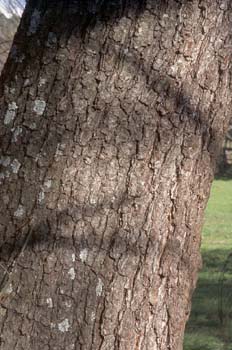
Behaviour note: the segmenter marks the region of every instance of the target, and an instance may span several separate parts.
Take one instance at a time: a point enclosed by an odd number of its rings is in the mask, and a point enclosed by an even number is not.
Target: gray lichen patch
[[[11,283],[8,285],[7,285],[4,291],[6,294],[11,294],[13,292],[13,288]]]
[[[94,322],[96,318],[96,315],[93,311],[91,314],[91,321]]]
[[[11,161],[10,157],[6,156],[7,157],[1,157],[0,160],[0,165],[4,166],[5,167],[9,166]]]
[[[44,184],[44,188],[46,189],[50,189],[52,185],[52,181],[53,180],[49,179],[45,181]]]
[[[75,271],[73,267],[71,267],[68,272],[68,276],[69,275],[71,280],[74,280],[75,278],[75,274],[76,276]]]
[[[40,23],[41,17],[41,16],[40,12],[36,9],[35,9],[32,14],[30,23],[29,28],[27,34],[28,36],[32,35],[36,33]]]
[[[43,100],[38,99],[34,101],[34,105],[33,110],[38,116],[42,116],[46,107],[46,102]]]
[[[21,163],[16,159],[14,159],[11,164],[11,166],[10,164],[13,173],[16,174],[17,174],[21,166]]]
[[[0,165],[4,166],[5,168],[10,166],[11,169],[14,174],[17,174],[21,166],[21,163],[16,159],[14,159],[11,163],[11,161],[10,157],[6,156],[7,157],[1,157],[0,160]]]
[[[63,332],[67,332],[68,331],[70,327],[69,321],[67,318],[65,319],[61,322],[58,324],[58,327],[59,331]]]
[[[20,128],[19,126],[10,130],[13,132],[13,136],[12,140],[15,144],[18,140],[18,137],[21,135],[23,130],[21,126]]]
[[[14,217],[19,218],[23,217],[25,213],[25,208],[20,204],[17,209],[14,213]]]
[[[44,191],[40,191],[39,195],[38,196],[38,201],[41,205],[42,204],[45,198],[45,194]]]
[[[59,156],[63,156],[64,155],[65,145],[60,143],[58,143],[56,148],[55,159],[57,162],[59,157]]]
[[[24,81],[24,85],[22,86],[27,87],[31,85],[31,83],[30,78],[29,80],[28,78]]]
[[[14,102],[13,102],[9,104],[8,107],[6,114],[5,113],[4,124],[6,125],[10,124],[15,119],[16,113],[16,112],[18,108],[17,104]]]
[[[38,86],[41,87],[45,85],[47,81],[45,78],[41,78],[40,77]]]
[[[87,259],[88,255],[88,251],[86,248],[80,251],[80,256],[79,254],[80,260],[84,263]]]
[[[101,279],[99,277],[98,282],[98,283],[96,287],[96,294],[99,298],[102,294],[104,285]]]
[[[64,303],[67,308],[71,308],[72,306],[72,302],[70,300],[66,300],[65,303]]]
[[[48,308],[53,308],[53,303],[52,298],[48,298],[47,297],[46,302],[48,306]]]

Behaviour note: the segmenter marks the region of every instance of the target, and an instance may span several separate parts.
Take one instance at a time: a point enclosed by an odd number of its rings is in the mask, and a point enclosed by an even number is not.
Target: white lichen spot
[[[50,189],[52,185],[52,181],[53,180],[49,179],[44,182],[44,186],[46,189]]]
[[[41,87],[46,84],[47,80],[45,78],[41,78],[40,77],[38,86]]]
[[[24,82],[24,85],[22,86],[27,87],[31,85],[30,79],[27,78]]]
[[[16,115],[16,112],[18,108],[17,104],[14,102],[13,102],[9,104],[8,107],[6,114],[5,113],[4,124],[6,125],[10,124],[14,119]]]
[[[53,306],[53,302],[51,298],[47,298],[46,301],[47,305],[48,303],[48,308],[52,308]]]
[[[74,280],[75,278],[75,271],[73,267],[69,269],[68,274],[69,275],[71,280]]]
[[[50,325],[52,327],[50,328],[55,328],[55,325],[52,321]]]
[[[73,305],[72,304],[71,301],[66,301],[65,304],[66,307],[69,308]]]
[[[16,159],[15,158],[11,164],[12,172],[15,174],[17,174],[21,166],[21,163]]]
[[[104,285],[101,279],[99,277],[98,282],[98,283],[96,287],[96,294],[99,298],[102,294]]]
[[[17,209],[14,213],[14,216],[18,218],[22,217],[25,213],[25,208],[20,204]]]
[[[58,327],[59,331],[63,332],[67,332],[69,330],[70,326],[69,321],[68,319],[64,319],[63,321],[58,324]]]
[[[13,288],[11,283],[5,288],[4,292],[7,294],[11,294],[13,292]]]
[[[13,142],[17,142],[18,141],[18,137],[22,134],[22,130],[23,131],[21,127],[18,126],[18,127],[11,129],[12,133],[13,131]]]
[[[46,106],[46,102],[43,100],[37,99],[39,100],[35,100],[34,103],[33,111],[39,116],[42,116],[45,110]]]
[[[76,258],[75,254],[73,253],[71,257],[72,257],[72,261],[75,262]]]
[[[44,201],[45,195],[46,194],[42,191],[41,191],[38,196],[38,201],[40,204]]]
[[[7,157],[1,157],[0,160],[0,165],[4,166],[5,167],[9,166],[9,165],[11,161],[10,157],[6,156]]]
[[[80,256],[79,254],[80,260],[84,263],[87,259],[88,255],[88,251],[86,248],[80,251]]]
[[[91,315],[91,321],[94,322],[96,318],[96,316],[94,312],[92,312]]]
[[[29,36],[36,33],[36,32],[38,28],[40,23],[40,19],[41,17],[40,12],[36,9],[35,9],[32,14],[30,23],[29,28],[27,34]]]

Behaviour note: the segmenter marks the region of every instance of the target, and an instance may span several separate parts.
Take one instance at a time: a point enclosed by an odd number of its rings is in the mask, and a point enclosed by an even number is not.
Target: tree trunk
[[[0,11],[0,73],[2,69],[7,58],[13,39],[16,30],[19,24],[19,20],[20,18],[14,15],[10,18],[6,18]]]
[[[0,91],[1,127],[1,217],[0,221],[1,271],[0,315],[1,337],[1,349],[6,350],[59,350],[181,350],[185,324],[190,312],[190,301],[200,263],[200,234],[204,209],[208,198],[216,156],[230,116],[231,104],[230,75],[232,18],[230,1],[186,0],[108,1],[55,1],[35,0],[28,3],[1,79]]]

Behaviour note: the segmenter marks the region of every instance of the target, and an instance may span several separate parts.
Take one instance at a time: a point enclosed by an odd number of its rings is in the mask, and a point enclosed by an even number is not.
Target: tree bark
[[[203,213],[209,194],[216,158],[231,112],[231,4],[228,0],[214,1],[203,0],[183,1],[135,1],[49,1],[29,1],[1,78],[0,91],[1,135],[1,204],[0,213],[1,279],[0,306],[1,349],[88,350],[181,350],[186,320],[189,316],[191,297],[201,262],[199,250]]]

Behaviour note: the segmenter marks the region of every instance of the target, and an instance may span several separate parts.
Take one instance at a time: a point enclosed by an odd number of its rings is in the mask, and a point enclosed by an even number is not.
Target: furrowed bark
[[[85,2],[73,1],[31,1],[27,6],[1,79],[0,89],[1,185],[0,230],[1,283],[0,304],[1,348],[5,350],[19,349],[144,350],[180,350],[186,321],[190,311],[190,302],[200,264],[200,234],[204,210],[209,194],[217,153],[231,114],[231,5],[229,1],[125,1]]]

